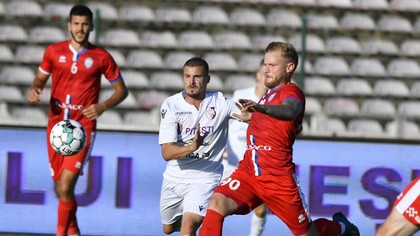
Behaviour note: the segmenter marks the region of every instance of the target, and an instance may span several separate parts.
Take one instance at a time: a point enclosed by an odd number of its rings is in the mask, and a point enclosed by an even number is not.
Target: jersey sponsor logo
[[[305,221],[305,216],[302,214],[300,214],[298,218],[299,223],[303,223],[301,222]]]
[[[58,101],[56,101],[55,104],[57,106],[64,109],[77,110],[83,110],[84,106],[83,105],[71,104],[66,103],[62,103]]]
[[[59,58],[58,62],[61,63],[66,63],[66,57],[63,55],[62,54]]]
[[[204,127],[200,127],[200,133],[214,133],[214,126],[202,126]],[[197,127],[193,127],[191,128],[186,128],[185,131],[186,134],[195,134],[197,129]]]
[[[189,111],[183,111],[181,112],[175,112],[175,115],[179,116],[186,115],[190,115],[193,113]]]
[[[252,145],[247,145],[247,150],[258,150],[258,151],[262,150],[267,151],[269,151],[273,148],[270,146],[258,145],[250,144]]]
[[[186,156],[185,157],[185,158],[196,159],[209,157],[211,154],[211,152],[206,152],[201,154],[199,153],[191,153]]]
[[[213,119],[216,117],[216,111],[214,106],[210,107],[206,108],[206,109],[205,113],[208,118],[212,120]]]
[[[166,109],[162,109],[161,111],[161,115],[162,119],[164,119],[167,111]]]
[[[84,63],[86,68],[88,68],[92,67],[93,63],[93,59],[89,57],[90,58],[86,58]]]

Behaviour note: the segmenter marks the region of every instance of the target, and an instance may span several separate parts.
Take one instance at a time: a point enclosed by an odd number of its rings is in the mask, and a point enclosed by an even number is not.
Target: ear
[[[294,63],[288,63],[287,65],[286,72],[288,73],[292,73],[294,70],[296,66]]]
[[[211,78],[209,74],[207,77],[207,81],[206,84],[208,84],[209,83]]]
[[[68,32],[71,32],[71,23],[69,20],[67,24]]]

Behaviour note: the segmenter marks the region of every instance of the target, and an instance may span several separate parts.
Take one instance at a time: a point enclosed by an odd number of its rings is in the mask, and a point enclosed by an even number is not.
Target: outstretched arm
[[[288,99],[284,100],[282,104],[276,105],[269,105],[259,104],[254,101],[245,99],[240,99],[239,101],[243,107],[244,110],[250,112],[259,112],[273,117],[282,120],[290,121],[294,119],[299,115],[303,108],[302,104],[298,100],[292,99]]]

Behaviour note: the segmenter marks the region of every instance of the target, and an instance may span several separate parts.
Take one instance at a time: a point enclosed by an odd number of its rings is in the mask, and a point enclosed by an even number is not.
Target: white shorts
[[[209,201],[211,195],[218,184],[218,182],[210,183],[178,183],[163,179],[161,191],[160,202],[160,209],[161,219],[163,224],[172,224],[176,222],[185,212],[190,212],[204,217],[205,216]]]

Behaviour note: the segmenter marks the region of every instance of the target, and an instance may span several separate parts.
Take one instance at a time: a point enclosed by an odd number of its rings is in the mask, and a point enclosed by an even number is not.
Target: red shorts
[[[255,176],[242,169],[237,169],[231,176],[223,180],[214,191],[223,194],[227,197],[232,199],[236,202],[238,207],[235,214],[247,214],[264,202],[269,209],[286,224],[292,233],[296,235],[303,234],[309,230],[311,226],[311,219],[307,211],[307,206],[301,196],[303,196],[294,176],[290,175],[279,176],[267,175]]]
[[[53,126],[47,126],[48,153],[50,166],[51,175],[54,180],[58,180],[60,177],[63,169],[65,169],[75,173],[82,173],[83,168],[89,159],[94,142],[95,138],[95,132],[92,128],[88,127],[84,127],[86,134],[86,142],[85,146],[82,151],[72,156],[63,156],[54,151],[52,147],[49,142],[49,135],[51,130]]]
[[[402,192],[397,198],[394,203],[394,206],[398,212],[399,212],[409,221],[415,225],[420,225],[420,177],[418,177],[410,183]]]

